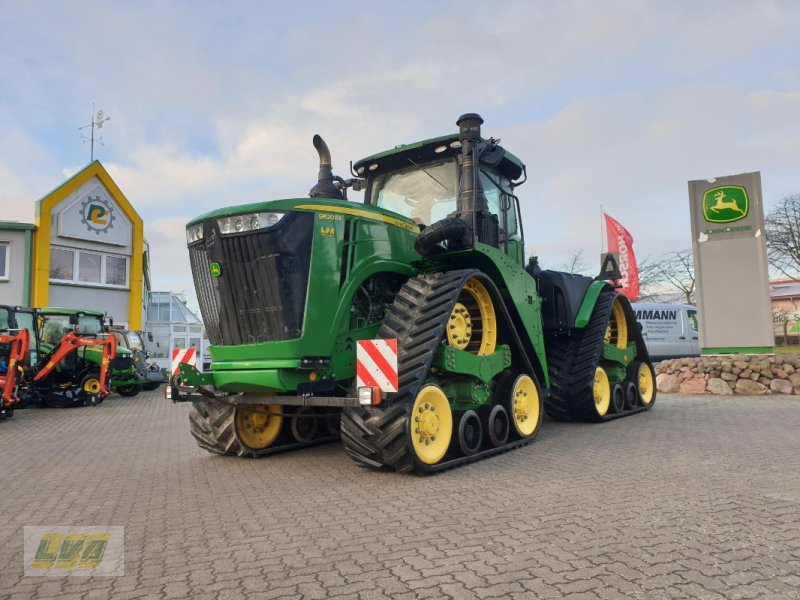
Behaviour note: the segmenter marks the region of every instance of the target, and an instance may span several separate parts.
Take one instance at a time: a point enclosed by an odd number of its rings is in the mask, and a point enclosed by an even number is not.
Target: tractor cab
[[[479,228],[476,238],[448,245],[472,246],[476,241],[498,247],[518,263],[524,266],[524,239],[518,198],[513,191],[525,181],[525,165],[515,156],[498,144],[500,140],[480,138],[478,115],[464,115],[459,123],[466,123],[469,129],[462,132],[405,145],[360,160],[354,164],[355,173],[365,178],[365,204],[397,213],[414,221],[422,229],[457,218],[467,221],[470,227],[475,214],[489,222],[488,235],[481,235],[487,228]],[[473,179],[470,184],[461,185],[465,179]],[[473,152],[463,152],[471,147]]]

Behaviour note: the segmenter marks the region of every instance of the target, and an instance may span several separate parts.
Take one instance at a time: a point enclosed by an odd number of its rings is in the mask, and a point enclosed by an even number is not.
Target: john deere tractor
[[[492,138],[482,138],[480,116],[466,113],[458,121],[459,132],[395,148],[355,162],[352,180],[333,176],[329,149],[318,135],[313,139],[320,158],[318,181],[307,197],[229,207],[198,217],[187,225],[188,246],[199,304],[211,345],[212,364],[209,373],[182,364],[180,378],[167,388],[174,399],[191,400],[190,427],[199,445],[212,453],[259,456],[340,436],[346,451],[359,466],[430,473],[529,443],[539,430],[543,410],[558,420],[603,421],[647,410],[655,401],[654,373],[628,300],[606,281],[540,269],[536,259],[525,260],[520,200],[514,191],[527,178],[524,164]],[[360,364],[357,378],[356,342],[377,339],[396,349],[396,366],[391,352]],[[377,369],[385,375],[397,371],[397,388],[369,375]],[[365,190],[364,203],[348,201],[347,189]]]

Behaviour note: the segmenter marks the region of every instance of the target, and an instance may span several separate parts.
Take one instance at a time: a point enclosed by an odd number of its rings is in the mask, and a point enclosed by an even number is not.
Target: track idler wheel
[[[235,408],[234,424],[236,437],[243,446],[252,450],[263,450],[272,445],[278,437],[282,429],[283,423],[283,409],[281,405],[256,406],[252,407],[242,405]]]
[[[299,407],[292,416],[291,421],[291,434],[295,441],[302,443],[307,443],[316,438],[319,430],[318,421],[315,411],[312,407]]]
[[[642,405],[649,409],[655,400],[656,394],[655,378],[651,365],[642,362],[632,364],[632,370],[635,375],[635,383],[637,387],[639,395]]]
[[[530,376],[525,374],[517,376],[513,383],[508,396],[504,402],[513,431],[521,438],[528,438],[533,436],[537,431],[541,422],[542,414],[542,401],[538,386]]]
[[[612,400],[613,412],[617,414],[621,413],[625,410],[626,395],[625,390],[622,384],[616,383],[613,387],[611,392]]]
[[[453,428],[453,417],[449,402],[442,389],[435,385],[425,385],[416,396],[409,418],[409,433],[414,454],[421,463],[428,465],[435,465],[443,459],[451,442]]]
[[[461,452],[466,456],[472,456],[480,450],[483,439],[483,429],[480,418],[475,411],[470,410],[463,413],[459,422],[458,437],[458,441]]]
[[[598,366],[595,370],[595,374],[592,389],[593,396],[596,412],[599,417],[604,417],[608,412],[611,402],[611,388],[608,377],[604,369]]]

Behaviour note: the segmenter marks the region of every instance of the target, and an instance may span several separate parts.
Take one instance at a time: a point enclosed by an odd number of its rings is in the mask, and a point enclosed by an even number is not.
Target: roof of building
[[[0,230],[35,230],[35,225],[31,223],[24,223],[16,221],[0,221]]]
[[[800,281],[790,280],[783,280],[779,281],[774,281],[770,282],[770,290],[772,298],[800,297]]]

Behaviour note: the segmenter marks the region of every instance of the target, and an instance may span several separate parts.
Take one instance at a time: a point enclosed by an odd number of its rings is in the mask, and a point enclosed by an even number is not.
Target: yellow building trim
[[[31,305],[35,307],[48,307],[49,293],[49,269],[52,211],[59,203],[78,190],[94,177],[98,178],[131,224],[133,230],[129,271],[128,325],[130,329],[142,329],[143,259],[143,221],[122,192],[99,161],[94,161],[58,187],[37,201],[35,223],[37,227],[34,244]]]

